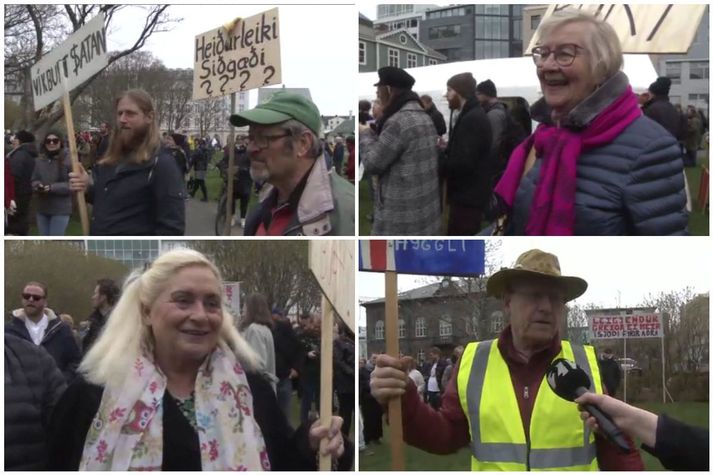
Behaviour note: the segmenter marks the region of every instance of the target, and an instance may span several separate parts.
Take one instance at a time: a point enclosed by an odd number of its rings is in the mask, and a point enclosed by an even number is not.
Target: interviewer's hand
[[[89,186],[90,178],[86,171],[80,163],[80,173],[70,172],[69,175],[69,187],[71,191],[80,192],[85,192]]]
[[[309,433],[309,439],[310,447],[314,450],[319,450],[321,440],[326,438],[328,442],[324,450],[321,451],[322,455],[330,455],[335,458],[339,458],[344,452],[344,442],[341,431],[341,427],[343,423],[343,418],[336,416],[331,416],[331,427],[321,426],[319,420],[315,421],[310,428]]]
[[[606,395],[591,393],[587,392],[574,401],[579,404],[580,416],[586,423],[591,428],[595,430],[599,429],[596,419],[589,414],[581,405],[585,403],[598,406],[602,411],[609,415],[617,426],[628,435],[638,437],[644,444],[654,447],[656,442],[656,431],[658,416],[642,409],[629,405],[626,403]]]
[[[410,357],[406,357],[399,359],[385,354],[381,354],[376,358],[375,367],[371,374],[370,382],[371,394],[380,404],[386,404],[390,399],[404,395],[408,379],[408,376],[404,369]]]

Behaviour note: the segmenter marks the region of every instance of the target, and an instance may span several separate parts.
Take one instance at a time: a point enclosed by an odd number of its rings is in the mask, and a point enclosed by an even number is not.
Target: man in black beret
[[[483,212],[492,190],[492,174],[493,170],[491,148],[492,138],[490,122],[476,98],[476,81],[470,72],[453,75],[447,82],[447,98],[450,109],[458,112],[458,116],[450,131],[448,147],[442,169],[446,185],[446,199],[449,206],[448,235],[474,235],[479,231]]]
[[[414,78],[404,70],[389,66],[378,70],[377,96],[384,110],[373,131],[368,125],[359,125],[360,156],[364,169],[364,173],[378,178],[374,199],[374,206],[372,235],[429,235],[440,234],[440,215],[437,168],[438,156],[436,131],[431,119],[425,111],[417,94],[411,90],[415,82]]]

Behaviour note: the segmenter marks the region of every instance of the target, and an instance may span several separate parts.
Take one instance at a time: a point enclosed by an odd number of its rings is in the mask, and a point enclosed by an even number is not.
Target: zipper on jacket
[[[526,471],[530,471],[530,462],[529,458],[530,454],[530,439],[529,434],[526,434]],[[528,386],[524,386],[523,393],[523,398],[526,400],[530,399],[529,398],[529,388]]]
[[[525,386],[524,389],[523,396],[525,400],[528,400],[529,398],[529,390],[528,386]]]

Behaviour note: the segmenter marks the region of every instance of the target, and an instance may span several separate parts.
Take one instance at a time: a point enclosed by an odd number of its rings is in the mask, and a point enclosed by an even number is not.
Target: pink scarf
[[[494,189],[511,209],[522,178],[527,157],[534,143],[537,157],[542,157],[542,163],[525,231],[525,235],[573,235],[575,219],[576,161],[581,154],[612,142],[630,124],[641,115],[636,96],[629,85],[625,92],[606,108],[582,131],[575,132],[568,129],[541,123],[533,134],[513,151],[503,176]]]

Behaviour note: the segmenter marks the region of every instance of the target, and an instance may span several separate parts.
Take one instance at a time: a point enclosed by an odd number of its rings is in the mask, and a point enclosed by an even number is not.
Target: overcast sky
[[[502,267],[511,267],[520,254],[532,248],[537,248],[558,256],[563,275],[570,275],[584,278],[589,284],[587,292],[573,302],[582,305],[592,303],[600,306],[615,307],[620,298],[621,306],[635,306],[650,294],[654,295],[662,291],[679,290],[689,286],[697,293],[709,292],[713,278],[713,253],[709,238],[703,237],[670,238],[646,237],[595,237],[549,237],[545,238],[512,237],[502,240],[499,253],[494,260]],[[384,297],[383,273],[358,272],[357,284],[359,301]],[[400,292],[424,285],[422,276],[399,275],[398,288]],[[364,309],[360,306],[359,325],[365,325]]]
[[[283,86],[309,88],[313,99],[323,115],[348,115],[350,110],[354,113],[356,75],[358,71],[356,42],[358,25],[356,8],[352,5],[283,5],[279,5]],[[161,59],[168,68],[193,68],[194,36],[218,27],[236,17],[247,17],[271,9],[275,5],[172,5],[166,10],[172,18],[183,18],[170,32],[154,34],[146,43],[145,49]],[[129,47],[135,41],[143,25],[144,14],[140,6],[131,6],[122,10],[114,17],[108,36],[109,50]],[[256,94],[255,90],[251,94],[251,108],[256,104]]]

